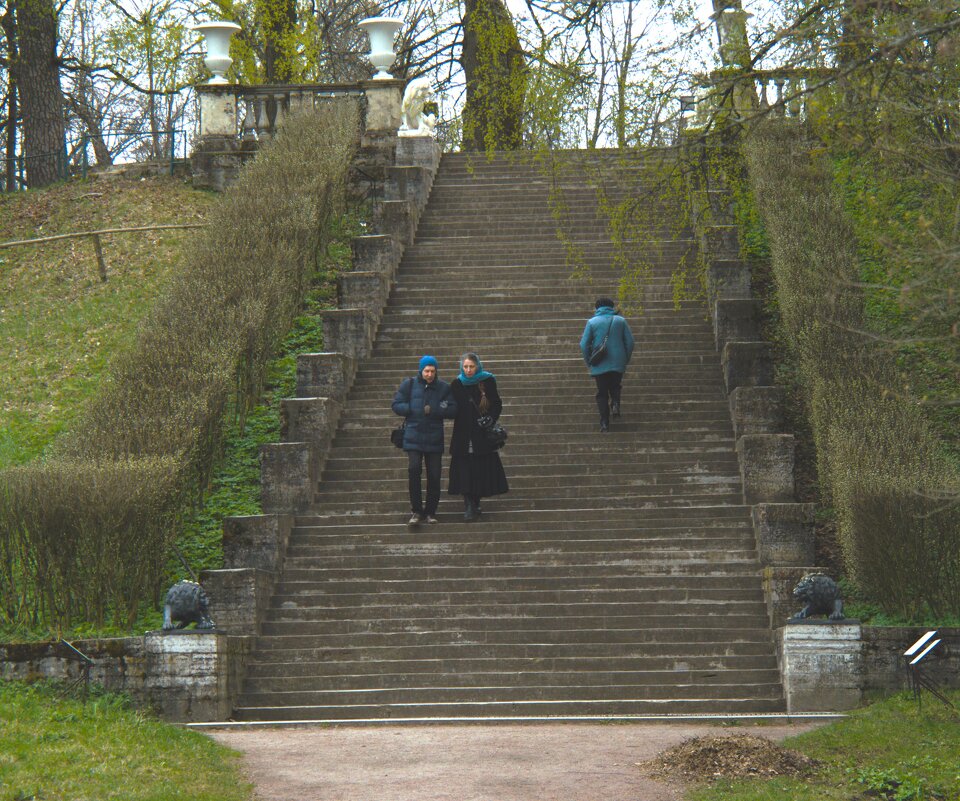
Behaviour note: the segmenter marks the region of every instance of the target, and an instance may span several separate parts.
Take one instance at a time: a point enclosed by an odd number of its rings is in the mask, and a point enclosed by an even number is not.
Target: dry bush
[[[320,112],[290,116],[276,138],[251,162],[211,215],[208,229],[199,235],[185,267],[143,320],[135,344],[113,360],[104,387],[72,431],[56,443],[51,460],[21,472],[9,471],[0,478],[6,490],[0,516],[0,557],[5,559],[0,584],[0,616],[16,623],[27,619],[66,623],[76,617],[102,622],[107,604],[121,620],[129,618],[154,589],[185,493],[203,489],[217,455],[224,412],[233,404],[242,411],[257,399],[267,361],[297,315],[333,217],[343,210],[347,172],[359,133],[358,107],[354,101],[339,101]]]
[[[856,241],[834,188],[829,167],[795,123],[768,121],[753,127],[744,148],[749,175],[769,237],[772,272],[787,342],[794,348],[811,410],[822,488],[837,510],[846,569],[863,590],[890,612],[910,617],[960,614],[960,528],[955,524],[959,513],[944,500],[957,492],[958,479],[916,401],[893,391],[898,371],[891,354],[876,342],[865,322],[864,300],[858,279]]]
[[[109,609],[119,625],[130,625],[147,593],[157,594],[177,514],[178,480],[175,460],[168,458],[153,458],[136,460],[80,461],[55,460],[6,470],[0,501],[0,526],[5,534],[0,541],[0,597],[6,619],[16,622],[47,623],[55,628],[78,618],[102,625]]]

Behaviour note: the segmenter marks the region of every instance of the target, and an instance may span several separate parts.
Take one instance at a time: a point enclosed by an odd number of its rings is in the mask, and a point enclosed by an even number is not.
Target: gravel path
[[[221,743],[243,752],[247,776],[256,784],[258,801],[681,801],[681,786],[663,784],[644,775],[636,765],[693,736],[748,733],[778,741],[822,724],[812,723],[727,727],[672,723],[668,724],[584,724],[403,726],[391,727],[312,727],[209,731],[209,735]]]

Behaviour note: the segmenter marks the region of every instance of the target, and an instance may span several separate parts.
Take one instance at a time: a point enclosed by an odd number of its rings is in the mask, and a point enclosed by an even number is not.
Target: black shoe
[[[465,508],[464,517],[464,522],[472,522],[478,519],[479,515],[477,504],[473,498],[469,496],[464,496],[464,504]]]
[[[609,423],[605,420],[601,420],[600,425],[600,433],[607,433],[609,430]]]
[[[612,416],[616,417],[620,417],[621,413],[620,402],[615,400],[612,404],[611,410]]]

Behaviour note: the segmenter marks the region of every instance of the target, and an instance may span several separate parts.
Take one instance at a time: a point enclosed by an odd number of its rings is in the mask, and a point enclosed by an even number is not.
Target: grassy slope
[[[53,686],[0,682],[0,801],[43,799],[50,801],[106,801],[111,798],[126,801],[246,801],[252,797],[251,787],[240,775],[238,754],[195,732],[154,720],[133,710],[117,695],[94,697],[86,702],[60,697]]]
[[[0,466],[24,463],[40,455],[57,433],[68,425],[96,389],[110,355],[128,341],[166,274],[180,265],[182,247],[194,233],[186,230],[109,235],[102,238],[109,280],[100,282],[92,241],[85,238],[0,250]],[[75,181],[43,191],[0,195],[0,242],[105,228],[200,222],[217,196],[192,189],[178,179],[158,178],[139,181]]]
[[[875,799],[879,801],[955,801],[960,798],[960,712],[948,709],[925,693],[921,709],[909,694],[902,694],[857,711],[847,719],[785,741],[783,746],[800,751],[819,761],[820,765],[813,775],[802,779],[786,778],[761,778],[739,782],[721,781],[692,789],[687,796],[692,801],[807,801],[813,799],[844,801]],[[960,707],[960,692],[954,691],[948,696]]]

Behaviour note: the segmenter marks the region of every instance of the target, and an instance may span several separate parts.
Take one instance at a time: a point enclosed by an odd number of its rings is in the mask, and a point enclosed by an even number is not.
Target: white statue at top
[[[436,96],[429,79],[423,77],[412,80],[408,83],[403,96],[401,107],[402,124],[398,132],[398,136],[433,136],[437,118],[435,113],[425,114],[423,110],[426,103],[434,101]]]

